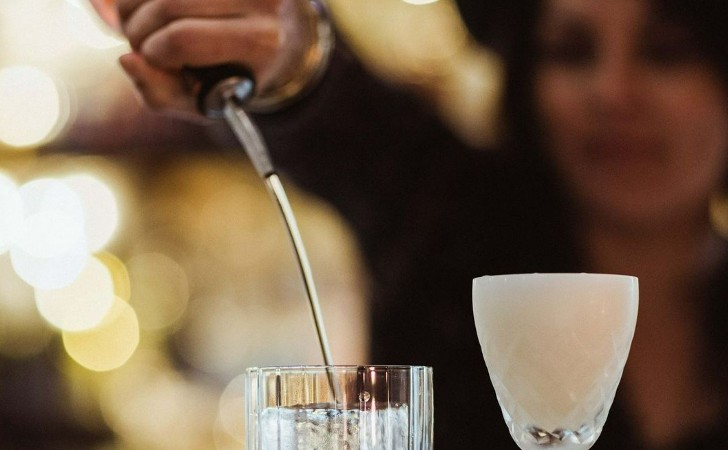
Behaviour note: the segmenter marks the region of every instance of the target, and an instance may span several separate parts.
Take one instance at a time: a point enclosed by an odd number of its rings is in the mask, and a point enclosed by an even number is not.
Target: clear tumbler
[[[247,371],[245,394],[247,450],[430,450],[433,446],[433,402],[432,369],[424,366],[291,366],[283,367],[252,368]]]

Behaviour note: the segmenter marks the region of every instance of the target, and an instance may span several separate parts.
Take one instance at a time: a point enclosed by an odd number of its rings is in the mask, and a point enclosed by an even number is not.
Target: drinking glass
[[[249,450],[431,450],[433,435],[433,393],[431,368],[422,366],[291,366],[254,368],[248,369],[246,374],[245,407],[247,446]]]
[[[582,274],[522,274],[480,277],[473,280],[473,306],[476,329],[489,374],[511,436],[522,450],[534,450],[546,447],[571,450],[585,450],[593,445],[602,431],[626,362],[636,324],[638,304],[638,280],[630,275]]]

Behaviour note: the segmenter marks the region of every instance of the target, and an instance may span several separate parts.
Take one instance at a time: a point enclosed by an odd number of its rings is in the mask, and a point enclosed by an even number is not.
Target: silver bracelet
[[[268,91],[255,95],[246,106],[246,109],[256,113],[267,113],[279,110],[293,103],[307,93],[320,81],[327,69],[335,43],[335,36],[327,8],[323,0],[309,0],[309,5],[312,11],[313,17],[311,26],[315,29],[315,44],[310,47],[304,57],[302,66],[289,81]]]

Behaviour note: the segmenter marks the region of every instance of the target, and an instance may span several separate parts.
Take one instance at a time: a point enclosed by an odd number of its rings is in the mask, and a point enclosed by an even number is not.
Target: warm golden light
[[[39,69],[28,66],[17,66],[0,70],[0,140],[10,146],[17,147],[31,147],[42,143],[50,139],[63,125],[64,117],[63,112],[68,110],[68,105],[62,104],[66,97],[60,93],[60,88],[51,77]]]
[[[66,0],[64,10],[65,16],[68,26],[68,31],[82,44],[92,48],[101,49],[106,49],[123,46],[127,41],[116,35],[98,19],[95,12],[90,6],[88,0]]]
[[[14,242],[21,229],[23,211],[22,208],[22,201],[15,181],[8,175],[0,171],[0,254],[6,253],[12,242]]]
[[[114,299],[114,286],[112,278],[104,264],[97,259],[92,257],[77,278],[69,285],[59,289],[48,290],[40,289],[35,289],[35,296],[37,307],[41,314],[47,321],[61,330],[70,331],[81,331],[96,327],[111,310]]]
[[[722,237],[728,237],[728,199],[724,196],[715,196],[711,199],[710,210],[711,222],[715,231],[717,231]]]
[[[440,0],[402,0],[406,3],[408,3],[414,5],[424,5],[434,3]]]
[[[113,370],[123,366],[133,354],[139,343],[139,326],[136,314],[129,304],[121,299],[115,298],[111,309],[99,326],[86,331],[76,332],[63,331],[63,343],[68,354],[78,363],[87,369],[100,372]]]
[[[129,448],[138,449],[173,450],[186,449],[211,449],[212,435],[218,394],[183,376],[171,368],[163,356],[154,352],[140,349],[127,365],[109,374],[109,381],[102,394],[101,406],[104,417],[116,434]]]
[[[222,430],[229,436],[233,438],[240,443],[245,443],[245,433],[244,414],[241,414],[245,407],[244,398],[244,391],[245,375],[239,375],[228,384],[220,397],[219,412],[218,420]]]
[[[33,289],[14,274],[8,254],[0,256],[0,354],[15,358],[31,357],[43,351],[51,341],[54,336],[53,330],[41,317],[33,301]]]
[[[79,197],[83,206],[85,222],[85,230],[88,248],[92,252],[99,251],[107,245],[118,228],[119,218],[119,211],[115,196],[111,189],[103,182],[94,176],[85,174],[79,174],[66,177],[63,180]]]
[[[114,295],[119,298],[128,302],[131,296],[131,284],[129,274],[126,265],[116,256],[108,252],[101,252],[94,255],[98,260],[106,266],[106,268],[111,276],[113,283]]]
[[[186,310],[189,298],[189,290],[187,276],[183,268],[171,258],[161,253],[146,253],[133,256],[127,263],[131,281],[131,303],[139,313],[141,326],[144,330],[156,330],[172,325]]]

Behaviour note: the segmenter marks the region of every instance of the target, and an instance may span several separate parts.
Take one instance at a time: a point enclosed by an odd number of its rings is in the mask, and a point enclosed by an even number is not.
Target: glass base
[[[584,426],[577,430],[559,429],[549,431],[536,426],[530,426],[525,429],[519,430],[511,429],[512,436],[518,445],[523,450],[541,450],[545,448],[550,448],[568,450],[585,450],[592,447],[601,433],[601,428],[597,429],[589,426]]]

